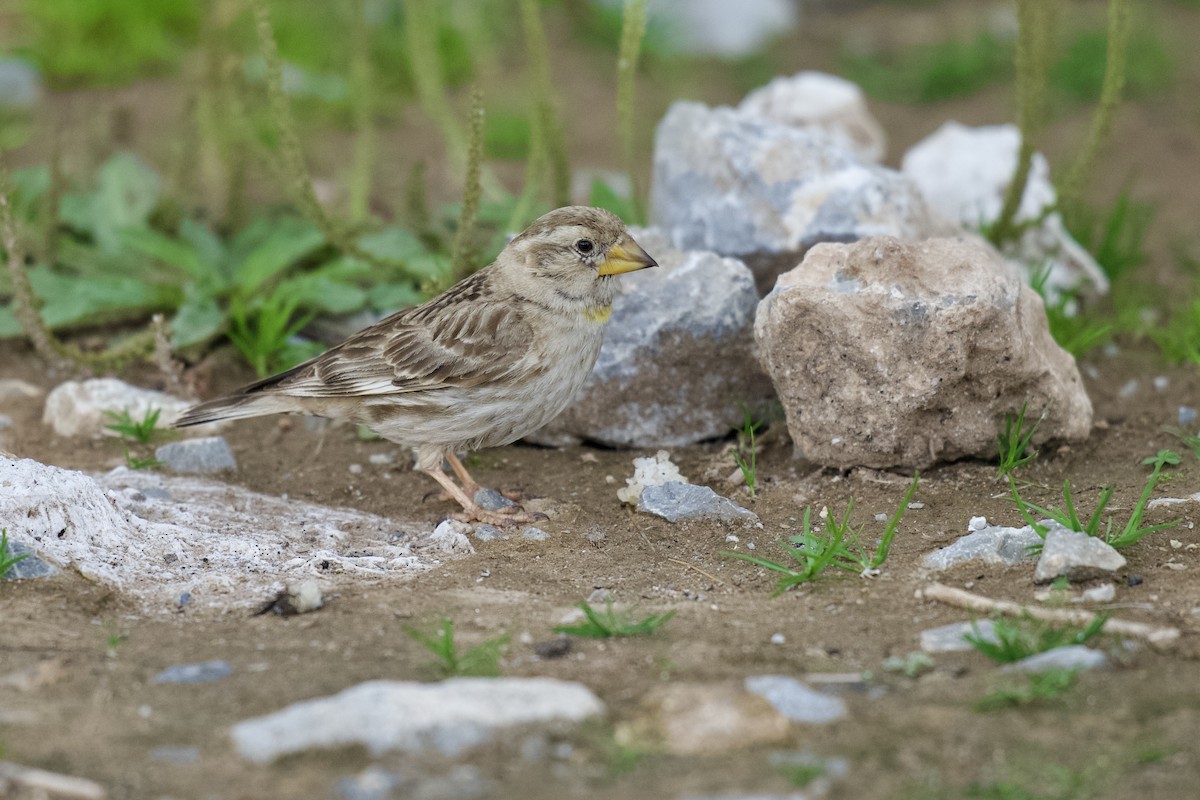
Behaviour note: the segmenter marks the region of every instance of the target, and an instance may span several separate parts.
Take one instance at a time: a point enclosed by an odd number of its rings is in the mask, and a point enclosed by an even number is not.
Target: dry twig
[[[1011,601],[996,600],[938,583],[934,583],[915,592],[918,599],[942,602],[957,607],[988,614],[995,613],[1016,617],[1025,616],[1040,620],[1086,626],[1096,618],[1096,614],[1082,610],[1051,609],[1027,606]],[[1145,623],[1110,618],[1103,627],[1103,632],[1141,639],[1159,649],[1170,649],[1176,644],[1182,634],[1178,628],[1157,626]]]

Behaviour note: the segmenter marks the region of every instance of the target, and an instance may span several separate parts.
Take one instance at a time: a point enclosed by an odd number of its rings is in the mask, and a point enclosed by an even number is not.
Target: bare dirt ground
[[[675,525],[623,508],[615,494],[640,452],[512,446],[479,454],[473,466],[481,482],[561,501],[544,543],[517,538],[474,545],[477,551],[411,581],[372,584],[334,577],[336,589],[318,613],[289,618],[144,609],[71,573],[44,580],[0,583],[0,677],[48,663],[36,689],[0,688],[0,741],[8,759],[99,781],[113,798],[330,798],[333,783],[372,764],[429,775],[451,769],[431,757],[418,764],[353,748],[295,756],[262,768],[237,757],[227,734],[231,723],[372,679],[428,679],[430,655],[402,630],[452,617],[466,646],[507,633],[513,638],[501,662],[504,675],[558,677],[588,684],[608,705],[608,720],[554,736],[573,746],[556,757],[525,760],[513,735],[471,757],[495,797],[670,798],[703,793],[788,792],[791,786],[769,762],[769,750],[802,750],[849,759],[850,774],[833,785],[833,798],[958,797],[1070,797],[1170,799],[1194,796],[1200,768],[1200,556],[1185,547],[1199,541],[1200,504],[1150,512],[1151,523],[1179,517],[1182,525],[1130,548],[1111,611],[1115,616],[1180,627],[1184,637],[1169,654],[1107,638],[1101,646],[1116,653],[1114,669],[1086,674],[1059,702],[984,715],[971,705],[994,685],[994,667],[976,652],[938,655],[934,670],[914,680],[882,671],[883,659],[915,650],[920,630],[970,618],[964,611],[918,600],[913,593],[932,579],[919,568],[922,556],[963,534],[972,515],[1015,526],[1021,521],[991,463],[960,462],[923,473],[916,499],[926,506],[907,512],[883,574],[872,580],[831,575],[774,599],[769,574],[721,555],[731,531],[766,557],[782,557],[781,542],[797,530],[805,505],[840,509],[852,495],[868,536],[881,528],[871,517],[894,510],[911,476],[859,470],[842,475],[795,460],[785,437],[777,436],[760,453],[758,499],[705,476],[732,472],[734,464],[721,442],[674,451],[683,472],[756,511],[765,526],[756,532],[707,524]],[[633,764],[612,745],[612,725],[635,717],[645,693],[665,682],[739,682],[749,674],[871,673],[843,693],[850,716],[825,728],[795,726],[790,743],[699,757],[648,754]],[[1197,368],[1164,367],[1152,346],[1125,344],[1117,355],[1091,354],[1084,382],[1096,406],[1097,429],[1085,444],[1046,449],[1025,474],[1033,502],[1053,502],[1064,477],[1090,502],[1102,485],[1115,485],[1114,511],[1122,521],[1146,481],[1140,458],[1178,444],[1159,429],[1200,398]],[[349,427],[313,432],[296,421],[244,421],[228,434],[240,466],[228,480],[258,491],[437,523],[451,508],[428,496],[432,483],[404,467],[372,465],[370,454],[395,451],[387,442],[360,442]],[[1097,193],[1107,196],[1133,173],[1136,193],[1159,203],[1148,274],[1167,275],[1174,241],[1193,221],[1200,190],[1200,126],[1186,96],[1195,88],[1196,58],[1180,65],[1179,95],[1123,111],[1097,177]],[[646,613],[674,610],[677,616],[653,636],[609,641],[575,640],[564,658],[543,659],[533,651],[568,611],[598,587]],[[116,442],[59,440],[41,425],[41,402],[5,403],[14,425],[2,433],[4,449],[54,465],[100,472],[124,462]],[[1012,119],[1010,92],[996,89],[934,107],[873,106],[893,139],[892,158],[950,117],[975,125]],[[992,597],[1036,604],[1030,568],[963,567],[937,579]],[[829,67],[841,18],[812,16],[792,67]],[[69,376],[50,374],[25,346],[6,341],[0,351],[0,378],[21,377],[47,389]],[[212,684],[152,684],[152,677],[168,665],[228,660],[234,675]],[[612,106],[608,73],[580,71],[579,91],[564,92],[568,109]],[[1064,113],[1046,133],[1050,156],[1069,154],[1088,119],[1085,109]],[[1155,494],[1184,498],[1200,490],[1200,463],[1187,453]],[[576,146],[597,164],[615,162],[615,143],[572,124]],[[227,390],[252,376],[225,358],[209,391]],[[161,746],[195,746],[199,760],[180,764],[150,757]],[[643,101],[648,120],[656,119],[669,99],[648,80]],[[1025,786],[1026,794],[968,794],[971,783]],[[345,150],[332,136],[317,153],[317,165],[340,159]],[[1173,34],[1196,30],[1197,14],[1179,11]],[[123,377],[153,387],[157,376],[138,371]],[[384,148],[413,134],[402,126],[386,136]],[[716,83],[710,102],[737,99]]]

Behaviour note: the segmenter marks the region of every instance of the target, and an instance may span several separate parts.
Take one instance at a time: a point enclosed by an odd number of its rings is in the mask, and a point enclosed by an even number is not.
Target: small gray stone
[[[1197,409],[1184,405],[1178,407],[1177,418],[1179,425],[1191,425],[1197,418]]]
[[[340,779],[334,784],[338,795],[346,800],[388,800],[394,796],[394,790],[406,782],[403,776],[386,770],[378,766],[370,766],[355,776]]]
[[[42,92],[42,82],[40,73],[34,65],[22,59],[16,58],[0,58],[0,109],[9,110],[20,110],[32,108],[37,102]]]
[[[846,716],[847,710],[842,699],[813,690],[791,676],[761,675],[745,678],[745,689],[762,697],[791,721],[817,725],[830,723]]]
[[[152,750],[149,755],[150,760],[167,762],[177,764],[194,764],[200,760],[200,752],[198,748],[193,746],[161,746]]]
[[[498,527],[488,524],[480,524],[475,526],[472,532],[473,536],[480,541],[492,541],[507,538],[506,534]]]
[[[7,542],[7,557],[26,556],[19,561],[12,565],[2,578],[8,580],[29,579],[53,576],[61,572],[58,566],[39,557],[36,550],[22,542],[16,541],[10,538]]]
[[[1108,577],[1126,565],[1126,559],[1115,549],[1104,541],[1082,532],[1071,530],[1052,522],[1045,538],[1041,556],[1036,567],[1034,578],[1035,583],[1048,583],[1059,577],[1064,577],[1073,582],[1085,581],[1095,578]]]
[[[661,517],[672,523],[683,521],[706,520],[760,524],[757,515],[716,493],[708,486],[671,482],[656,486],[648,486],[643,489],[637,507],[639,511]]]
[[[1031,527],[1015,528],[990,526],[961,537],[949,546],[928,554],[923,559],[924,566],[931,569],[944,570],[962,563],[978,561],[988,564],[1013,565],[1033,560],[1034,556],[1027,551],[1030,546],[1042,544],[1041,538]]]
[[[544,541],[550,538],[550,534],[540,528],[534,527],[528,527],[522,530],[522,534],[523,538],[534,541]]]
[[[1082,602],[1093,602],[1104,603],[1114,601],[1116,592],[1113,583],[1106,583],[1086,590],[1081,595],[1079,599]]]
[[[1001,671],[1034,673],[1055,670],[1070,670],[1085,671],[1107,666],[1108,658],[1106,654],[1083,645],[1069,645],[1056,648],[1033,655],[1004,666]]]
[[[155,457],[173,471],[183,473],[210,474],[237,468],[236,460],[225,439],[219,436],[191,439],[169,443],[157,448]]]
[[[494,488],[482,487],[474,494],[473,501],[486,510],[493,511],[516,507],[517,503],[504,496]]]
[[[455,678],[432,684],[376,680],[362,683],[330,696],[301,701],[275,713],[239,722],[230,730],[236,748],[242,757],[265,764],[280,756],[312,749],[361,744],[373,755],[397,749],[416,753],[431,748],[451,757],[487,740],[497,731],[511,726],[559,721],[578,721],[603,713],[604,705],[583,685],[549,678]]]
[[[9,428],[13,425],[13,421],[12,417],[6,414],[0,414],[0,429],[5,429]]]
[[[923,651],[930,653],[968,651],[975,648],[964,637],[968,635],[978,636],[985,641],[998,643],[994,630],[994,622],[985,619],[971,622],[954,623],[920,632],[920,646]]]
[[[229,663],[223,660],[214,660],[206,662],[173,665],[164,670],[154,677],[153,683],[201,683],[221,680],[233,674],[233,669]]]

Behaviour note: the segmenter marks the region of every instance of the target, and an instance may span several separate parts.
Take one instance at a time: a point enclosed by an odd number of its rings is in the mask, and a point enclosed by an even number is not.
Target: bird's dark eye
[[[574,244],[577,251],[585,255],[592,253],[595,248],[594,243],[588,239],[580,239]]]

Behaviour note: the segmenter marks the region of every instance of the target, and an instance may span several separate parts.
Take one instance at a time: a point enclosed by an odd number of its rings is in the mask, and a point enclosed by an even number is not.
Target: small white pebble
[[[887,520],[887,515],[883,513],[878,513],[874,515],[875,521],[879,522],[883,522]]]
[[[831,440],[831,445],[840,445],[843,441],[842,437],[833,437]]]
[[[393,455],[390,453],[374,453],[369,456],[369,462],[374,465],[387,465],[392,463],[394,459]]]
[[[1174,539],[1169,540],[1170,546],[1174,549],[1179,549],[1183,547],[1183,543],[1182,541]]]
[[[1167,562],[1164,566],[1169,569],[1176,571],[1182,571],[1187,569],[1187,566],[1184,564],[1173,562]]]
[[[907,504],[907,508],[911,510],[919,510],[925,508],[925,504],[919,501],[915,501]]]
[[[829,511],[827,506],[823,506],[818,514],[819,518],[823,520],[828,519]]]
[[[605,476],[605,482],[608,484],[612,484],[616,483],[616,478],[611,474]]]
[[[1115,599],[1115,587],[1112,583],[1107,583],[1084,591],[1078,599],[1084,602],[1110,602]]]
[[[580,457],[580,461],[584,463],[598,463],[599,461],[598,457],[594,453],[590,452],[583,452]]]
[[[982,516],[975,516],[970,518],[968,525],[968,529],[971,531],[980,531],[988,527],[988,521],[986,517]]]
[[[747,542],[746,547],[749,550],[755,550],[756,546],[754,542]]]
[[[1139,385],[1139,381],[1136,379],[1131,379],[1118,391],[1118,396],[1122,399],[1132,397],[1137,392]]]
[[[1169,378],[1166,376],[1156,376],[1153,380],[1153,385],[1156,391],[1163,392],[1169,387]]]
[[[363,465],[356,463],[351,463],[348,468],[350,473],[357,475],[363,473]]]
[[[786,640],[784,635],[781,633],[774,633],[770,638],[770,642],[773,644],[780,645],[784,644]]]
[[[140,718],[146,719],[150,718],[153,713],[151,706],[147,705],[143,705],[138,708],[138,714]]]
[[[729,543],[736,543],[740,541],[739,537],[734,534],[730,533],[725,537],[725,541]]]

